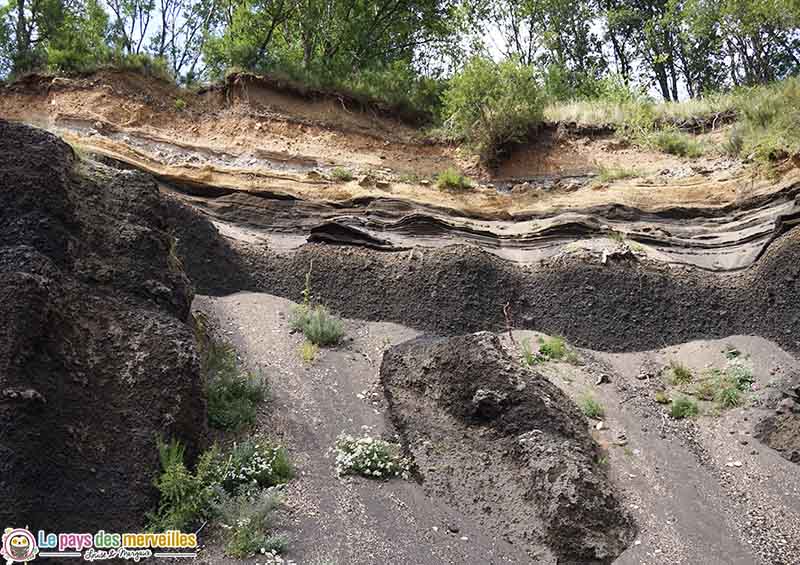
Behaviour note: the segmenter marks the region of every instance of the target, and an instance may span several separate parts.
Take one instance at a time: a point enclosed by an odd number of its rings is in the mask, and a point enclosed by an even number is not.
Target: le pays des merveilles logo
[[[7,528],[4,532],[2,538],[2,547],[0,547],[0,557],[4,558],[7,565],[12,565],[15,563],[23,563],[33,561],[36,557],[39,551],[34,535],[26,529],[22,528]]]

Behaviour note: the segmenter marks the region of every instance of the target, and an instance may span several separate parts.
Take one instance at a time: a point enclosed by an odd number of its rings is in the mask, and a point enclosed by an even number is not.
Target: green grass
[[[353,173],[349,170],[341,167],[337,167],[331,171],[331,175],[332,179],[338,182],[348,182],[354,179]]]
[[[540,340],[539,349],[539,354],[546,359],[555,361],[562,360],[571,363],[576,363],[578,359],[577,355],[573,350],[569,348],[564,338],[560,336],[552,336],[547,338]]]
[[[457,170],[452,168],[450,168],[439,173],[436,180],[436,184],[439,189],[446,190],[463,190],[472,188],[472,183],[470,179]]]
[[[258,405],[267,398],[268,389],[264,378],[239,369],[235,351],[230,345],[209,341],[205,355],[205,364],[207,383],[209,425],[219,430],[237,431],[254,423]]]
[[[608,167],[601,165],[598,168],[597,180],[602,183],[606,183],[640,176],[640,173],[634,169],[631,169],[623,167]]]
[[[696,401],[690,398],[684,396],[673,399],[670,411],[671,416],[675,419],[682,419],[695,416],[699,413],[699,410]]]
[[[677,385],[691,383],[693,379],[693,373],[689,368],[679,362],[674,360],[670,360],[669,365],[670,380],[672,384]]]
[[[605,413],[603,406],[589,394],[587,394],[580,400],[580,408],[584,415],[590,418],[598,419],[603,417]]]
[[[308,341],[318,346],[328,346],[337,344],[344,335],[344,326],[342,320],[333,315],[323,305],[309,306],[304,304],[296,306],[291,323],[292,328],[302,332]]]
[[[696,158],[702,156],[704,151],[702,145],[690,135],[676,130],[661,130],[645,136],[645,143],[665,153],[688,158]]]

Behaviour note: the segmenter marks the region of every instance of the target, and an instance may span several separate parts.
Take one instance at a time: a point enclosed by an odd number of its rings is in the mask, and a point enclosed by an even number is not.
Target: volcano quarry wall
[[[546,378],[523,368],[504,351],[496,335],[481,333],[451,338],[420,338],[395,346],[384,355],[380,376],[389,406],[389,415],[416,463],[418,476],[429,495],[444,499],[464,513],[475,516],[496,535],[525,548],[536,562],[550,562],[554,555],[560,563],[610,563],[631,543],[636,532],[631,520],[625,513],[599,461],[599,449],[588,433],[586,421],[572,401]]]
[[[172,255],[157,188],[150,178],[137,172],[122,172],[76,158],[70,146],[44,131],[0,121],[0,320],[0,485],[9,503],[0,505],[0,524],[64,531],[103,528],[122,531],[139,528],[156,500],[152,481],[159,467],[155,435],[178,436],[192,452],[198,450],[206,433],[205,401],[193,333],[187,322],[193,293],[176,257]]]
[[[309,267],[313,263],[311,282],[314,298],[346,316],[370,320],[393,321],[445,336],[505,327],[504,306],[508,303],[515,327],[562,335],[576,345],[611,351],[629,351],[656,348],[701,338],[720,338],[735,334],[758,335],[773,340],[789,351],[800,352],[800,228],[795,227],[775,239],[753,266],[735,272],[712,272],[687,266],[658,263],[629,253],[612,253],[604,259],[597,253],[565,253],[530,266],[511,263],[470,245],[391,252],[324,244],[308,244],[289,252],[279,252],[262,245],[224,238],[207,218],[174,200],[167,199],[169,220],[178,238],[178,251],[199,293],[217,295],[244,290],[261,291],[300,301]]]

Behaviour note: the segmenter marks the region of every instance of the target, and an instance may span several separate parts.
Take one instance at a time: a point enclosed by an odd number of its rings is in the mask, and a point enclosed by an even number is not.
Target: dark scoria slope
[[[170,252],[170,240],[161,217],[158,189],[149,177],[78,160],[69,146],[44,131],[0,121],[0,338],[0,487],[7,503],[0,505],[0,524],[64,531],[139,529],[154,501],[152,481],[158,467],[155,435],[178,435],[194,452],[205,436],[205,403],[192,330],[187,323],[192,293],[178,261]]]
[[[394,347],[385,354],[381,368],[381,379],[389,406],[389,414],[409,451],[413,454],[419,475],[428,494],[442,499],[477,520],[496,535],[524,548],[535,562],[551,562],[554,555],[558,563],[575,564],[611,563],[633,540],[635,531],[599,461],[599,449],[588,433],[586,421],[571,400],[546,378],[523,368],[504,351],[496,335],[481,333],[451,338],[417,338]]]

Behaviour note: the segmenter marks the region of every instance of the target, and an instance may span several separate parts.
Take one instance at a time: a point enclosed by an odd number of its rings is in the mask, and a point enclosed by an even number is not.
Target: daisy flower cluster
[[[292,477],[292,470],[285,449],[247,439],[246,441],[235,445],[226,459],[222,462],[221,482],[226,491],[233,492],[241,485],[257,485],[261,487],[267,487],[287,482]]]
[[[401,456],[399,445],[366,435],[358,438],[342,433],[337,439],[335,444],[336,458],[336,471],[339,476],[356,474],[371,478],[386,479],[396,477],[409,478],[410,468],[410,461],[406,458]]]

